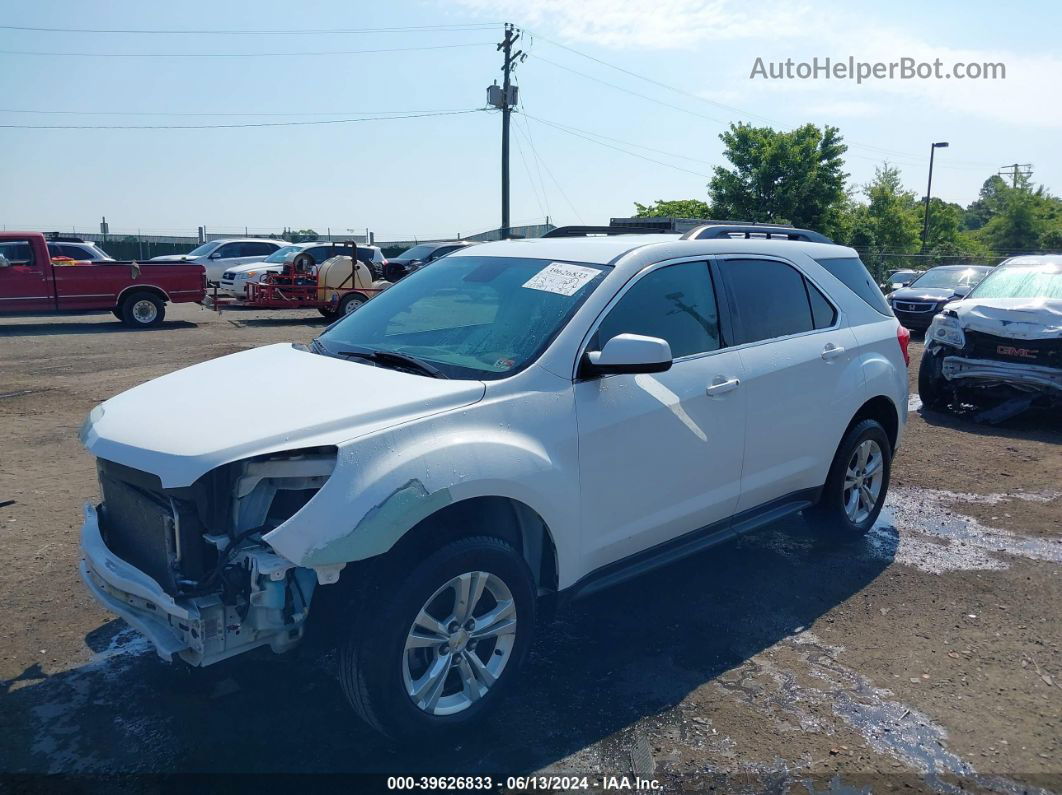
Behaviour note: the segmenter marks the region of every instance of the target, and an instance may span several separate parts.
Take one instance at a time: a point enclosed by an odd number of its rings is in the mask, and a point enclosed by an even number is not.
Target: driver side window
[[[600,350],[608,340],[620,334],[629,333],[661,338],[669,343],[674,358],[717,350],[722,347],[716,299],[707,262],[687,262],[660,268],[642,277],[626,292],[601,323],[591,344],[591,349]]]

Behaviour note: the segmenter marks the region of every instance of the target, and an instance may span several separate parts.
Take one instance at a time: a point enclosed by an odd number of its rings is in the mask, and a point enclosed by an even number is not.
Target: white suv
[[[709,227],[678,235],[553,238],[488,243],[457,252],[407,277],[306,344],[276,344],[224,357],[160,377],[110,399],[91,411],[81,437],[98,462],[103,504],[86,506],[81,573],[96,599],[150,637],[161,656],[203,666],[264,644],[282,652],[299,642],[314,604],[311,632],[338,632],[342,683],[353,707],[369,723],[392,737],[424,734],[474,722],[506,691],[529,647],[539,606],[598,589],[804,509],[817,515],[822,528],[853,538],[868,531],[881,509],[907,412],[906,334],[853,249],[823,243],[720,237]],[[245,423],[232,423],[217,404],[242,405],[263,395],[299,410],[266,412]]]
[[[155,257],[150,261],[176,261],[197,263],[204,266],[209,283],[217,283],[226,269],[241,265],[262,261],[282,247],[291,245],[288,241],[257,238],[225,239],[212,241],[202,244],[186,254],[180,255],[166,255]]]

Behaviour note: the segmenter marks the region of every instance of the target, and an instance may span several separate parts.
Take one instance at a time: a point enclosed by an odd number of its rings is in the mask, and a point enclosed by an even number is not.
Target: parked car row
[[[887,295],[887,299],[894,313],[904,326],[913,330],[926,331],[934,316],[949,302],[964,297],[993,269],[989,265],[956,265],[935,267],[918,275],[908,286],[897,289]]]

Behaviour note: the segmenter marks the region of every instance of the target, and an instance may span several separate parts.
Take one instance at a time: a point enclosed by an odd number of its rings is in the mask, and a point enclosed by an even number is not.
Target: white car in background
[[[247,294],[247,284],[252,281],[260,281],[266,273],[280,273],[286,263],[294,261],[296,257],[305,254],[313,260],[313,266],[318,266],[329,258],[336,256],[351,256],[351,246],[325,241],[316,241],[305,243],[290,244],[281,248],[262,261],[228,268],[221,276],[219,284],[222,291],[238,298],[244,298]],[[379,278],[385,261],[382,251],[379,247],[368,245],[357,245],[357,258],[374,270],[374,278]]]
[[[266,259],[280,248],[292,245],[288,241],[257,238],[227,239],[211,241],[202,244],[185,255],[167,255],[155,257],[149,260],[155,262],[174,261],[198,263],[204,266],[208,281],[212,283],[218,282],[225,270],[235,266],[259,262]]]

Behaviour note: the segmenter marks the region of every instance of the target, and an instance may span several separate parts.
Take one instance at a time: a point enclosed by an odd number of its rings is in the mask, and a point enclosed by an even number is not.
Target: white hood
[[[479,381],[436,379],[312,353],[281,343],[222,357],[157,378],[109,399],[94,410],[83,431],[83,440],[92,455],[159,475],[164,487],[186,486],[218,465],[265,453],[339,443],[382,428],[477,402],[484,395],[485,385]]]
[[[955,312],[963,329],[976,331],[1009,338],[1026,340],[1062,338],[1062,299],[1036,298],[1003,298],[987,299],[973,298],[949,304],[945,308]]]

